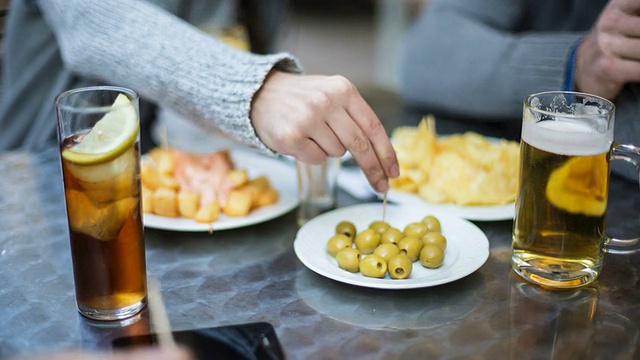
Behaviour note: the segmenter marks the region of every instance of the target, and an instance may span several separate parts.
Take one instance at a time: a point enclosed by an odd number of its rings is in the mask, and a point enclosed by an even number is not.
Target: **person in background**
[[[4,40],[0,110],[0,150],[18,148],[37,150],[55,143],[55,115],[53,103],[55,96],[68,89],[97,84],[119,85],[133,89],[144,99],[141,109],[142,129],[147,128],[156,105],[169,108],[207,130],[224,134],[265,153],[290,155],[305,162],[318,163],[328,156],[341,156],[348,150],[362,168],[372,186],[379,192],[388,189],[388,178],[399,175],[396,156],[382,124],[351,82],[344,77],[303,75],[301,66],[295,57],[287,53],[258,54],[233,48],[207,34],[189,21],[202,14],[200,9],[216,7],[214,13],[221,14],[238,4],[232,0],[12,0]],[[263,34],[262,52],[273,51],[264,41],[281,20],[269,11],[283,1],[264,1],[237,0],[254,6],[254,18],[261,14],[267,20],[259,31],[249,31],[249,35]]]
[[[422,10],[407,33],[401,58],[400,93],[405,104],[409,107],[489,126],[505,126],[520,134],[523,100],[528,94],[552,90],[570,90],[591,93],[612,100],[616,105],[615,136],[617,142],[640,145],[640,72],[640,2],[628,0],[535,0],[434,0]],[[637,182],[637,175],[632,166],[617,162],[613,164],[613,171]]]

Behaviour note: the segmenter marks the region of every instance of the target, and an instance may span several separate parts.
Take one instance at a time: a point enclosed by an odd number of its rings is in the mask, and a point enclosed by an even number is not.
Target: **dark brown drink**
[[[80,165],[62,157],[62,168],[71,242],[76,294],[78,307],[82,314],[92,318],[113,320],[125,318],[138,312],[146,305],[146,275],[145,252],[140,204],[139,163],[138,143],[136,143],[115,158],[96,164]],[[76,136],[65,139],[61,151],[72,146],[80,136]]]

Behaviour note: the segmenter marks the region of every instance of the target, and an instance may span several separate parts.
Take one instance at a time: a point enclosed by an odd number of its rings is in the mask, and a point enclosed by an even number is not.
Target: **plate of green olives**
[[[489,257],[489,242],[484,232],[468,220],[445,212],[436,214],[430,208],[418,205],[387,204],[385,209],[383,203],[368,203],[335,209],[311,219],[299,229],[294,242],[294,251],[299,260],[309,269],[325,277],[348,284],[372,288],[389,289],[407,289],[428,287],[448,283],[464,277],[479,269]]]

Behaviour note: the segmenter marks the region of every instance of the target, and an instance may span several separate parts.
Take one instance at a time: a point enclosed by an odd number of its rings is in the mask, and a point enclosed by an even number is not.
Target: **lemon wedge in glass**
[[[600,216],[604,214],[607,206],[608,176],[607,153],[589,157],[576,157],[572,158],[551,173],[546,188],[546,196],[550,203],[559,208],[573,214],[582,214],[588,216]]]
[[[91,130],[83,137],[79,143],[62,151],[62,157],[69,162],[79,165],[94,165],[104,163],[118,157],[128,150],[137,139],[139,130],[139,123],[136,110],[129,99],[125,95],[120,94],[112,105],[111,110],[103,118],[99,120]]]

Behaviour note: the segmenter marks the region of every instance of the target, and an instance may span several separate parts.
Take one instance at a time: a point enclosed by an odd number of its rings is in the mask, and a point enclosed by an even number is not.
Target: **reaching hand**
[[[598,95],[610,99],[616,97],[625,83],[640,81],[640,2],[633,0],[611,0],[604,9],[595,25],[579,46],[576,55],[576,64],[574,77],[577,90]]]
[[[370,183],[376,191],[383,192],[388,189],[388,177],[396,177],[400,174],[395,152],[383,127],[376,115],[360,95],[353,84],[342,76],[317,76],[297,75],[274,71],[269,76],[253,100],[251,115],[252,122],[257,134],[263,142],[275,152],[292,156],[299,160],[310,163],[319,163],[329,156],[336,157],[341,156],[348,150],[363,170]]]

